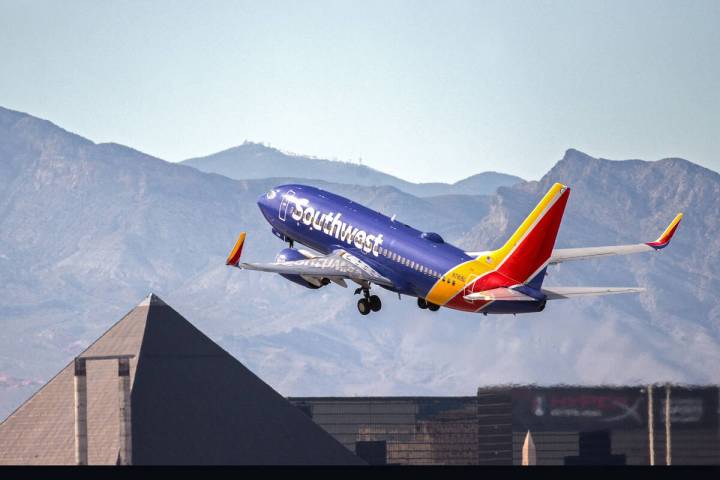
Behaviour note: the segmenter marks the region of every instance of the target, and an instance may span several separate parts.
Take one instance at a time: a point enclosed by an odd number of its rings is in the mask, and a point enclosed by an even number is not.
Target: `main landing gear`
[[[363,296],[357,303],[357,307],[360,314],[365,315],[369,314],[371,311],[376,312],[381,309],[382,305],[380,298],[376,295],[370,295],[369,288],[361,288],[356,289],[355,294],[358,294],[362,292]]]
[[[428,302],[423,298],[418,297],[417,302],[419,308],[422,309],[427,309],[431,311],[435,311],[439,310],[440,306],[430,302]]]

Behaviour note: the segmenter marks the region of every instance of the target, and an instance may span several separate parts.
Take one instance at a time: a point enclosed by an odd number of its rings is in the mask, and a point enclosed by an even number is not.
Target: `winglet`
[[[645,243],[649,246],[657,250],[666,247],[669,243],[675,232],[684,214],[679,212],[670,224],[659,237],[656,241]]]
[[[226,261],[226,265],[233,266],[237,267],[242,253],[242,250],[246,236],[246,232],[241,232],[235,245],[233,249],[228,257]]]

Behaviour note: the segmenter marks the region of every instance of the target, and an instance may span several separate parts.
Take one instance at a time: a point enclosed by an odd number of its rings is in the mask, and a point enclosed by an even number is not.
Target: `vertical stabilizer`
[[[551,256],[570,192],[570,188],[560,183],[555,183],[502,248],[492,253],[492,257],[501,259],[497,271],[519,284],[527,284],[536,289],[540,289],[546,268]]]

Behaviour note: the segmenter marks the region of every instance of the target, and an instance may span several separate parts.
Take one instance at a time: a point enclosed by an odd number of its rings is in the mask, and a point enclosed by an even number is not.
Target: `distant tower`
[[[537,465],[536,448],[530,431],[528,429],[524,442],[522,449],[522,465],[526,466]]]

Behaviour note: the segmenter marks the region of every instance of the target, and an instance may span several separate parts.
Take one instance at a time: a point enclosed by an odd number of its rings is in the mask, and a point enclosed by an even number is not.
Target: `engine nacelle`
[[[330,281],[326,278],[308,277],[300,275],[286,274],[279,274],[283,277],[295,283],[311,289],[317,289],[330,283]],[[289,261],[301,260],[311,258],[310,256],[304,254],[298,250],[293,248],[286,248],[277,253],[275,260],[277,263],[281,263]]]

